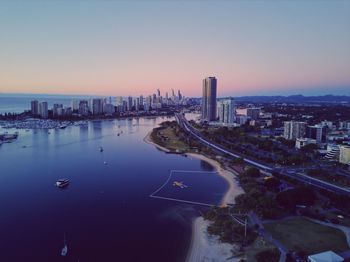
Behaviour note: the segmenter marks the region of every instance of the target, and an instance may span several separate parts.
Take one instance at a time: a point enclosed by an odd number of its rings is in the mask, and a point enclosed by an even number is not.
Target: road
[[[224,154],[226,154],[235,158],[241,158],[247,163],[263,171],[272,174],[274,171],[284,176],[292,178],[311,186],[340,194],[350,196],[350,190],[327,182],[325,181],[310,177],[300,173],[300,169],[296,168],[284,168],[276,167],[257,162],[257,161],[244,157],[238,154],[232,152],[219,145],[213,143],[206,138],[198,131],[190,125],[184,115],[180,113],[176,113],[175,116],[176,120],[180,127],[184,129],[188,133],[196,138],[203,144],[207,146]]]

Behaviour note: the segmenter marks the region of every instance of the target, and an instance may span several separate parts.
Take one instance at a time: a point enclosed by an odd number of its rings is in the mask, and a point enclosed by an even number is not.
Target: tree
[[[247,170],[246,170],[245,174],[250,177],[259,177],[260,175],[260,170],[256,168],[252,167],[250,168]]]
[[[264,186],[270,191],[277,191],[279,186],[281,185],[281,184],[280,180],[274,177],[271,177],[267,179],[264,182]]]

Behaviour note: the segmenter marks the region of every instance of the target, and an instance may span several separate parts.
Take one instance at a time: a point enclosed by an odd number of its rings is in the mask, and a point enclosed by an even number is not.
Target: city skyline
[[[0,65],[0,93],[76,94],[109,96],[151,94],[157,89],[166,90],[181,89],[186,96],[200,96],[201,79],[214,74],[220,80],[218,97],[250,95],[288,95],[301,93],[305,95],[332,94],[348,95],[350,86],[350,5],[348,1],[316,2],[307,1],[287,2],[258,1],[246,3],[240,2],[149,2],[145,3],[105,2],[69,3],[63,1],[47,3],[6,2],[0,5],[0,30],[5,37],[1,43],[0,54],[5,62]]]

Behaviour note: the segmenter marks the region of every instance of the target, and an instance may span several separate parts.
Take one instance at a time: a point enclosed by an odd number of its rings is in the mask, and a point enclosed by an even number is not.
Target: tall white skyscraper
[[[231,98],[220,99],[218,102],[218,113],[219,121],[225,124],[232,124],[234,123],[236,119],[236,115],[235,104],[234,99],[230,97]]]

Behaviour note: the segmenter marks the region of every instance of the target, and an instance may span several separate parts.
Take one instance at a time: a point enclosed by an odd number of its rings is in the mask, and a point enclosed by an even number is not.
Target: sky
[[[285,95],[294,94],[317,95],[327,94],[350,95],[350,1],[325,0],[255,1],[160,1],[74,0],[33,1],[2,0],[0,4],[0,93],[26,93],[112,95],[149,95],[159,88],[163,94],[167,91],[180,89],[185,96],[201,96],[202,79],[209,76],[216,76],[218,80],[218,96],[267,95]]]

